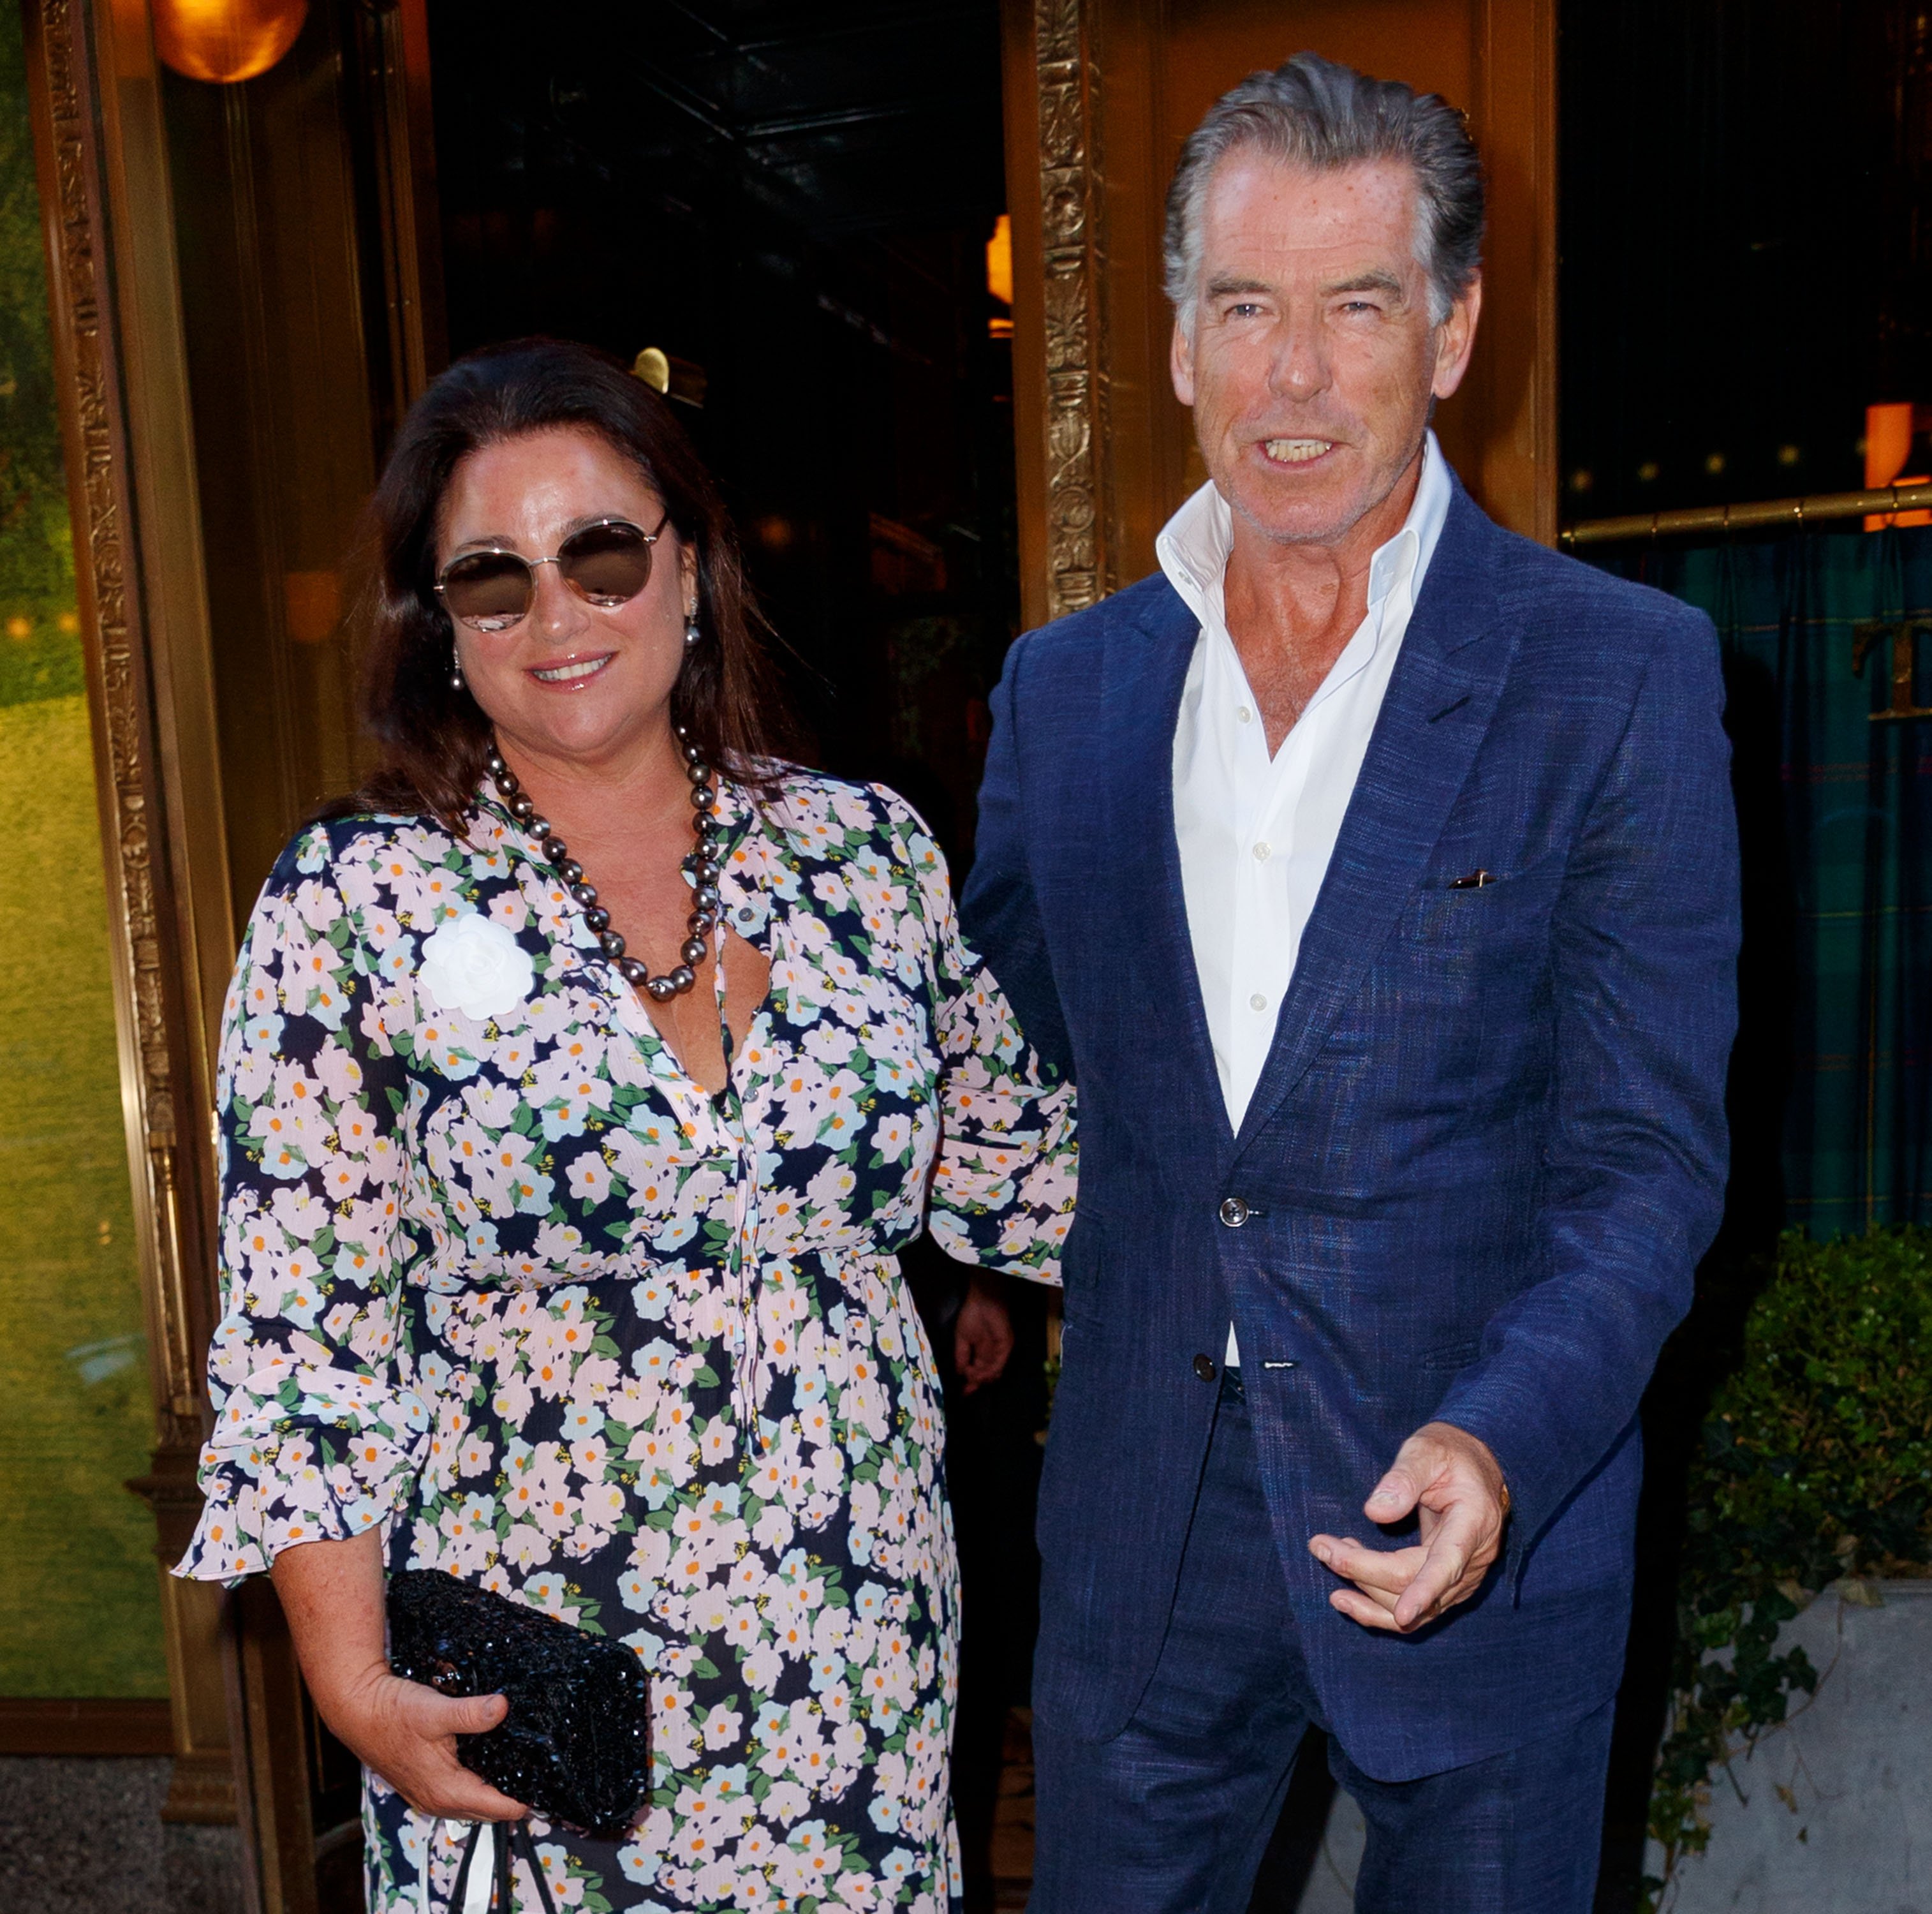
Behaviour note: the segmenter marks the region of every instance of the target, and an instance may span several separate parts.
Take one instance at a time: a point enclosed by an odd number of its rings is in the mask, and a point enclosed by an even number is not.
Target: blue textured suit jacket
[[[1238,1136],[1226,1119],[1192,958],[1172,810],[1171,748],[1196,622],[1160,575],[1019,640],[999,687],[965,923],[1042,1050],[1078,1079],[1081,1147],[1078,1213],[1065,1257],[1066,1337],[1039,1515],[1045,1582],[1034,1705],[1064,1732],[1102,1739],[1126,1725],[1159,1651],[1217,1393],[1196,1371],[1236,1323],[1273,1531],[1270,1543],[1287,1576],[1315,1688],[1353,1760],[1379,1779],[1406,1780],[1516,1747],[1608,1699],[1621,1672],[1640,1473],[1638,1401],[1718,1221],[1727,1156],[1722,1093],[1735,1020],[1737,865],[1718,645],[1702,614],[1502,532],[1458,488],[1408,631],[1256,1090]],[[1514,1498],[1507,1553],[1474,1599],[1412,1638],[1365,1630],[1328,1607],[1334,1579],[1305,1546],[1318,1531],[1374,1538],[1360,1505],[1406,1436],[1438,1417],[1480,1436],[1498,1457]],[[1250,1206],[1240,1227],[1220,1219],[1228,1197]],[[1480,867],[1498,881],[1453,888]]]

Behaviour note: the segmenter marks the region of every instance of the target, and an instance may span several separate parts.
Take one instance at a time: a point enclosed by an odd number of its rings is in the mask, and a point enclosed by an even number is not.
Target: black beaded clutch
[[[543,1816],[604,1840],[620,1840],[633,1825],[650,1792],[648,1680],[636,1655],[619,1642],[587,1634],[522,1603],[436,1570],[407,1570],[388,1576],[387,1597],[390,1666],[395,1674],[456,1698],[503,1693],[509,1711],[496,1729],[457,1737],[459,1760],[497,1789]]]

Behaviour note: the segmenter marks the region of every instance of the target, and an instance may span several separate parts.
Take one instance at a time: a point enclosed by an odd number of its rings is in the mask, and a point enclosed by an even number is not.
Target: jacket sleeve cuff
[[[1502,1559],[1502,1573],[1514,1602],[1529,1554],[1556,1501],[1543,1473],[1531,1466],[1522,1442],[1508,1420],[1469,1402],[1458,1406],[1453,1399],[1438,1409],[1436,1419],[1476,1438],[1488,1447],[1499,1467],[1510,1503]]]

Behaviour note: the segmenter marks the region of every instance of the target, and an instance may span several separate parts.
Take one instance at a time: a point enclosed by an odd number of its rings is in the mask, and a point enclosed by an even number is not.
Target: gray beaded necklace
[[[610,915],[598,902],[598,893],[547,819],[542,819],[494,744],[485,765],[506,808],[530,836],[537,840],[555,873],[584,912],[605,957],[612,960],[628,984],[643,989],[652,1001],[661,1003],[692,990],[696,981],[695,966],[704,960],[721,906],[718,883],[722,870],[716,853],[726,826],[712,814],[717,795],[701,753],[681,726],[675,727],[690,783],[696,846],[681,861],[695,886],[686,939],[680,948],[680,963],[665,974],[652,976],[646,963],[626,954],[626,939],[610,927]]]

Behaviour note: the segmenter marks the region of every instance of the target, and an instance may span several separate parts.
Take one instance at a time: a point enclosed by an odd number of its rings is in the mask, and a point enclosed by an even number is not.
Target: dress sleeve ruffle
[[[409,1245],[398,1221],[404,1159],[398,1136],[402,1075],[371,1004],[369,954],[332,866],[327,834],[318,830],[290,848],[272,874],[251,918],[226,1007],[218,1074],[223,1316],[211,1346],[207,1371],[215,1423],[199,1461],[205,1509],[176,1574],[227,1582],[267,1569],[284,1547],[382,1529],[404,1504],[428,1453],[432,1420],[425,1402],[399,1384],[394,1360],[400,1333],[400,1261]]]
[[[390,1519],[405,1503],[427,1457],[432,1423],[422,1398],[356,1371],[298,1362],[265,1364],[226,1391],[214,1431],[200,1453],[200,1477],[206,1503],[194,1540],[176,1573],[195,1579],[232,1581],[268,1569],[282,1549],[302,1542],[346,1539],[373,1528],[386,1531]]]
[[[1075,1086],[1055,1078],[1026,1041],[1010,1003],[988,969],[963,942],[944,857],[910,808],[888,792],[888,813],[915,875],[925,927],[938,1047],[943,1064],[941,1140],[932,1183],[927,1225],[935,1242],[953,1258],[1031,1280],[1058,1284],[1060,1252],[1072,1220],[1077,1179]]]

